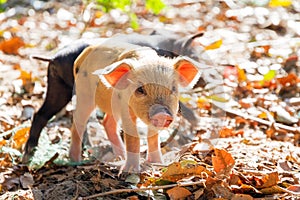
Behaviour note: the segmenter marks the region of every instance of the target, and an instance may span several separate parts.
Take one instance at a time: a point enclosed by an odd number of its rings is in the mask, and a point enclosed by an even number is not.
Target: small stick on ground
[[[125,189],[119,189],[107,192],[97,194],[85,197],[79,197],[78,200],[86,200],[98,197],[102,197],[104,196],[117,194],[124,193],[139,192],[149,190],[155,190],[171,188],[176,187],[192,186],[193,185],[203,184],[205,181],[206,180],[203,180],[195,182],[180,183],[168,185],[158,186],[149,187],[145,188]]]

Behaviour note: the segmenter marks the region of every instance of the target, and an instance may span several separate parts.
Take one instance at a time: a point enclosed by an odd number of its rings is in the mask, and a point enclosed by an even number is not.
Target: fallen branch
[[[138,192],[150,190],[155,190],[171,188],[176,187],[182,187],[195,185],[202,184],[206,181],[205,180],[201,180],[201,181],[194,182],[182,183],[172,184],[170,185],[156,186],[144,188],[125,189],[120,189],[114,190],[107,192],[97,194],[85,197],[79,197],[78,200],[85,200],[110,195],[123,193]]]
[[[259,118],[252,116],[240,111],[240,110],[228,108],[223,108],[224,104],[221,104],[217,102],[211,102],[217,107],[221,109],[226,112],[226,114],[232,115],[234,116],[238,116],[248,120],[251,120],[259,123],[260,124],[265,125],[270,127],[273,125],[275,128],[280,129],[294,133],[300,133],[300,129],[295,127],[290,126],[279,123],[269,121]]]

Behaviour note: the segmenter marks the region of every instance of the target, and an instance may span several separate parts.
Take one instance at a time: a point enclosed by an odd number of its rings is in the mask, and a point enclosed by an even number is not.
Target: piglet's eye
[[[176,86],[172,86],[172,92],[175,92],[173,93],[177,92],[177,87]]]
[[[137,88],[135,92],[137,95],[147,95],[147,94],[143,86],[141,86]]]

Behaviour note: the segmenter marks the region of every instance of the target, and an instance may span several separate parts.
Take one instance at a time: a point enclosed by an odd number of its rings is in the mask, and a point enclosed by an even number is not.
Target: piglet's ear
[[[127,79],[128,73],[132,68],[129,64],[122,62],[118,62],[103,69],[95,71],[94,74],[98,75],[101,81],[108,87],[114,87],[120,89],[127,87],[129,83]]]
[[[175,70],[178,72],[180,80],[180,83],[183,87],[192,86],[195,84],[200,75],[198,67],[196,65],[196,61],[193,61],[192,59],[185,57],[180,57],[174,65]]]

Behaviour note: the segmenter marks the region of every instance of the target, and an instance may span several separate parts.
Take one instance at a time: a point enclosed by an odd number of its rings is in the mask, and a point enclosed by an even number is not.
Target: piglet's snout
[[[149,116],[151,123],[154,127],[160,128],[164,128],[169,126],[172,123],[173,119],[172,115],[167,107],[159,104],[154,104],[156,105],[151,106],[149,110]]]

